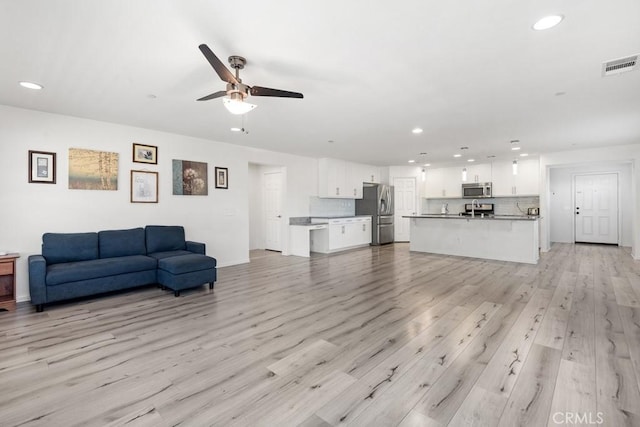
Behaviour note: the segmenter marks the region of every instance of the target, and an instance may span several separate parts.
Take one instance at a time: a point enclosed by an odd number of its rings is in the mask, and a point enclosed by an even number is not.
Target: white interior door
[[[395,208],[394,213],[394,226],[395,232],[394,241],[410,241],[410,223],[408,218],[403,218],[404,215],[417,215],[416,202],[416,178],[394,178],[394,204]]]
[[[614,173],[603,174],[575,175],[575,242],[595,243],[618,244],[618,175]]]
[[[269,250],[282,251],[282,172],[272,172],[264,174],[264,203],[265,225],[265,249]]]

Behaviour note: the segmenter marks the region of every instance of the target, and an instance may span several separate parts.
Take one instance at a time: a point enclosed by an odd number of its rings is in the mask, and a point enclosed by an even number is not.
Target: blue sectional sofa
[[[150,284],[158,284],[173,291],[175,296],[179,296],[181,290],[200,286],[207,283],[212,290],[217,277],[216,259],[205,255],[205,244],[186,240],[183,226],[148,226],[143,228],[82,233],[47,233],[43,234],[42,255],[29,255],[28,262],[31,301],[39,312],[43,310],[44,304]]]

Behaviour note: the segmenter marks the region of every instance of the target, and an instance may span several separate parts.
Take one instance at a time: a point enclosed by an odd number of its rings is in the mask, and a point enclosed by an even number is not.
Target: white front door
[[[394,213],[394,226],[395,232],[394,241],[402,242],[410,240],[410,220],[402,217],[405,215],[417,215],[416,202],[416,178],[411,178],[394,178],[394,204],[395,208]]]
[[[618,244],[618,176],[615,172],[606,174],[575,175],[575,207],[574,211],[575,221],[575,242]]]
[[[282,236],[282,172],[264,173],[264,203],[265,225],[265,249],[269,250],[282,251],[281,235]]]

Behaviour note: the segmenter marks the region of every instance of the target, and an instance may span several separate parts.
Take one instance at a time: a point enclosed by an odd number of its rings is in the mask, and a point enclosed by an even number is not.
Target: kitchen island
[[[410,251],[470,257],[496,260],[537,264],[539,259],[539,218],[535,216],[499,215],[484,216],[478,215],[473,217],[444,214],[405,216],[410,219]]]

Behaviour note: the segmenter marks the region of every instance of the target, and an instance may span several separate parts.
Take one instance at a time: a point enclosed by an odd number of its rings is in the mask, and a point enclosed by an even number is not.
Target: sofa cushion
[[[178,256],[185,255],[189,255],[193,254],[192,252],[184,250],[178,250],[174,251],[169,251],[163,252],[149,253],[148,256],[152,257],[159,260],[160,259]]]
[[[187,255],[184,255],[159,259],[158,262],[158,268],[176,275],[185,273],[189,273],[202,270],[215,269],[216,265],[216,259],[204,255],[196,254],[191,254]]]
[[[185,250],[186,248],[184,227],[180,226],[146,226],[146,245],[147,253],[152,253],[179,250]]]
[[[138,228],[123,230],[108,230],[98,232],[99,242],[99,254],[100,258],[118,257],[136,255],[146,255],[145,236],[144,228]]]
[[[48,265],[53,264],[80,261],[97,259],[99,257],[98,234],[94,232],[86,233],[47,233],[43,234],[42,254],[45,258]]]
[[[157,261],[153,258],[142,255],[133,255],[135,256],[107,258],[76,262],[63,263],[52,265],[47,268],[46,279],[47,286],[53,286],[66,283],[136,272],[156,269],[157,265]]]

